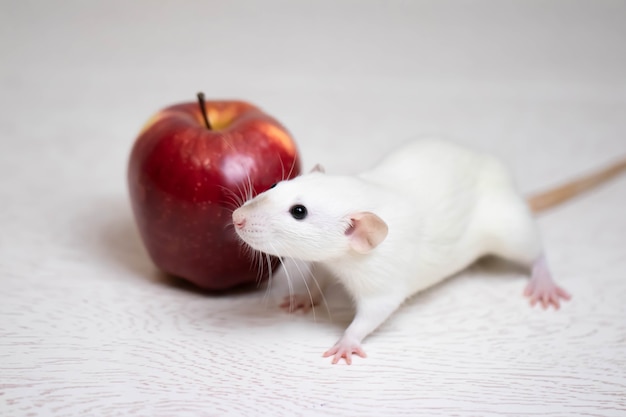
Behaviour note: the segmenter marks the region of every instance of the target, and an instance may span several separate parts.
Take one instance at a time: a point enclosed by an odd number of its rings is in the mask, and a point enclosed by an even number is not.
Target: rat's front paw
[[[314,305],[316,305],[315,301],[310,296],[301,294],[296,294],[289,296],[285,296],[282,303],[281,302],[280,307],[290,313],[300,310],[305,313],[311,310]]]
[[[363,349],[358,341],[348,338],[344,337],[330,349],[323,354],[323,357],[328,357],[333,356],[332,364],[336,364],[343,358],[349,366],[352,362],[352,355],[355,354],[363,358],[367,356]]]

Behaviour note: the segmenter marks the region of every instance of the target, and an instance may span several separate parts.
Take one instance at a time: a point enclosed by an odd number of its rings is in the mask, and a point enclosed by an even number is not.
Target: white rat
[[[497,159],[440,140],[428,139],[413,142],[392,153],[373,169],[354,176],[329,176],[319,169],[291,180],[281,182],[247,202],[233,212],[233,223],[239,237],[253,249],[283,258],[282,274],[303,276],[306,293],[288,297],[283,305],[306,309],[319,302],[323,289],[315,278],[316,268],[328,272],[343,284],[356,305],[356,315],[340,339],[324,356],[333,356],[333,364],[343,358],[350,365],[353,354],[365,357],[361,341],[382,323],[410,296],[460,271],[482,256],[493,255],[530,267],[531,275],[525,294],[533,305],[539,300],[545,308],[550,305],[559,308],[560,300],[570,300],[570,295],[555,283],[547,266],[541,242],[531,209],[537,210],[551,206],[626,169],[626,161],[591,176],[526,201],[517,191],[509,173]]]

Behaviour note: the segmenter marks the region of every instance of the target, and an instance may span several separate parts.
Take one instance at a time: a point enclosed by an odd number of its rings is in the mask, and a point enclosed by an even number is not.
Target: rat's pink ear
[[[373,213],[369,212],[360,212],[350,215],[350,226],[345,232],[350,240],[350,247],[357,252],[363,254],[371,251],[384,241],[388,233],[388,226],[380,217]]]
[[[317,172],[321,173],[325,173],[325,171],[324,167],[320,164],[319,163],[315,165],[310,172],[311,173]]]

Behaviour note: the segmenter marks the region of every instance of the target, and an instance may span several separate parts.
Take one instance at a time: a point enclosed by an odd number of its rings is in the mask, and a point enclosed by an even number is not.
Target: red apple
[[[291,178],[299,174],[300,166],[296,144],[288,132],[278,121],[251,104],[240,101],[206,101],[200,92],[198,102],[184,103],[165,108],[152,117],[140,133],[131,152],[128,169],[128,183],[133,211],[142,239],[153,262],[165,272],[185,279],[205,289],[220,290],[259,280],[259,258],[255,260],[239,241],[231,224],[231,213],[243,201],[267,189],[280,180]],[[263,269],[266,276],[269,269],[266,265]]]

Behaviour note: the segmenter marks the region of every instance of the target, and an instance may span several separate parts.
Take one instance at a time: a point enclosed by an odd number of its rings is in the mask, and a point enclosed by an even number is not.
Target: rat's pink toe
[[[570,300],[571,298],[571,296],[567,291],[560,287],[557,287],[556,290],[559,297],[565,300]]]
[[[547,309],[551,306],[556,309],[560,309],[560,301],[572,299],[570,294],[555,283],[547,267],[543,258],[537,261],[533,267],[531,278],[524,291],[524,295],[529,298],[530,305],[534,306],[539,302],[543,309]]]
[[[311,298],[305,295],[296,294],[291,296],[285,296],[283,302],[279,306],[280,308],[285,310],[289,313],[293,313],[299,310],[306,313],[312,309],[313,305]]]
[[[323,354],[323,357],[329,357],[333,355],[332,364],[337,364],[343,358],[348,365],[352,365],[352,355],[354,354],[363,358],[366,358],[367,355],[361,347],[360,344],[352,341],[342,339],[334,346]]]

